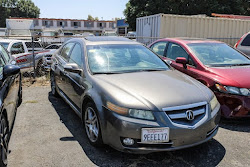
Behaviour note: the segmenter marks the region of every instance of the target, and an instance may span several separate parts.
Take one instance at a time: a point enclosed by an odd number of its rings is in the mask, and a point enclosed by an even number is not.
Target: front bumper
[[[170,151],[182,149],[195,146],[208,141],[212,139],[216,134],[218,130],[218,125],[220,118],[220,106],[218,105],[214,111],[212,111],[216,113],[213,118],[209,117],[204,123],[194,129],[177,127],[171,123],[165,112],[157,112],[157,119],[162,121],[149,121],[130,118],[123,116],[117,114],[113,112],[106,109],[105,113],[106,125],[102,133],[103,138],[105,144],[108,144],[112,147],[120,151],[132,153],[142,153],[144,154],[153,152],[166,151]],[[160,128],[162,127],[169,127],[169,142],[167,143],[149,144],[141,143],[141,128]],[[122,142],[124,138],[130,138],[134,139],[135,143],[131,146],[127,146]]]
[[[222,116],[226,118],[235,118],[250,117],[250,97],[237,95],[227,94],[219,92],[215,92],[215,94],[218,100],[221,105],[221,108]]]
[[[43,66],[46,71],[49,71],[51,68],[52,61],[51,57],[45,57],[44,55],[43,60]]]

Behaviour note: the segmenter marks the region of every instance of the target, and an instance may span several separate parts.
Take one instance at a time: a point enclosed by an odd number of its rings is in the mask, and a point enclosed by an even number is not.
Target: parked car
[[[171,64],[171,66],[184,73],[193,77],[213,90],[219,101],[222,106],[222,113],[225,118],[239,117],[250,117],[250,80],[248,79],[250,75],[250,62],[249,58],[226,44],[222,42],[202,39],[167,38],[156,41],[149,46],[153,51],[161,56],[165,60]]]
[[[0,97],[0,108],[1,106],[0,115],[0,166],[2,167],[7,165],[8,145],[9,140],[11,134],[10,134],[15,118],[16,111],[17,107],[21,104],[22,100],[22,89],[21,82],[20,67],[16,65],[14,59],[10,56],[5,48],[1,45],[0,46],[0,81],[1,79],[0,92],[1,96]]]
[[[45,48],[46,51],[47,51],[49,52],[45,52],[39,54],[39,56],[42,56],[43,62],[43,68],[45,71],[49,71],[51,66],[52,62],[51,58],[54,53],[57,49],[59,49],[62,44],[60,43],[56,44],[52,44],[46,47]]]
[[[0,39],[0,44],[4,46],[11,55],[15,58],[17,65],[19,65],[22,71],[23,72],[28,71],[31,69],[33,69],[33,53],[32,55],[33,48],[32,50],[33,45],[31,41],[19,40],[4,39]],[[38,73],[39,72],[43,69],[39,68],[42,67],[42,56],[37,54],[39,53],[46,52],[40,43],[40,42],[35,41],[34,43],[35,59],[35,65]]]
[[[102,36],[118,36],[116,32],[117,31],[103,31],[101,35]]]
[[[234,49],[235,48],[246,54],[249,58],[250,56],[250,32],[249,32],[245,34],[240,38],[240,40],[234,45]]]
[[[220,105],[212,91],[202,84],[194,79],[173,69],[146,47],[141,44],[125,38],[119,37],[87,37],[80,39],[72,39],[65,43],[54,55],[50,73],[51,79],[51,93],[56,96],[60,95],[72,108],[82,120],[89,142],[93,145],[107,144],[118,150],[127,152],[138,153],[147,153],[159,151],[167,151],[181,149],[194,146],[205,142],[212,139],[217,133],[220,116]]]

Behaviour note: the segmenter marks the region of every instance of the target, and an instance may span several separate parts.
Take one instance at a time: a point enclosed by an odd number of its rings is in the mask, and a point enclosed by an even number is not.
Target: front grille
[[[45,55],[45,57],[50,57],[51,59],[52,55]]]
[[[164,110],[173,123],[179,124],[182,125],[194,126],[197,123],[206,115],[206,105],[207,103],[203,102],[205,103],[200,103],[189,105],[179,106],[175,107],[165,108],[165,110]],[[190,110],[193,112],[194,118],[193,120],[189,120],[188,121],[186,112],[189,110]]]

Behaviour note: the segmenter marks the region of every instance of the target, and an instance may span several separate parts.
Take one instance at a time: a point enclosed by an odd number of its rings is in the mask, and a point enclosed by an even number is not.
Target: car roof
[[[0,39],[0,42],[9,42],[7,43],[14,42],[32,42],[30,41],[22,40],[8,39]]]
[[[179,42],[184,44],[199,43],[223,43],[223,42],[210,39],[198,38],[191,38],[179,37],[177,38],[168,38],[162,39],[162,41],[167,40],[169,40],[173,42]]]
[[[111,36],[113,37],[101,36],[90,36],[83,38],[83,39],[86,44],[87,45],[104,44],[138,44],[142,45],[143,44],[134,41],[127,38],[121,37],[115,37]]]

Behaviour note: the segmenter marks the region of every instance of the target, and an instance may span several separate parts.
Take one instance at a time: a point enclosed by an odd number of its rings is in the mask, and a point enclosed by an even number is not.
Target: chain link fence
[[[15,34],[10,36],[0,35],[0,44],[2,44],[15,59],[17,64],[21,67],[21,71],[23,75],[23,79],[32,82],[41,77],[48,81],[49,77],[50,66],[52,62],[51,57],[55,52],[62,44],[62,43],[67,41],[72,38],[82,38],[85,36],[43,36],[38,33],[31,33],[37,35],[29,35],[23,36],[25,35]],[[157,40],[162,38],[154,37],[140,37],[127,37],[130,39],[142,43],[146,46]],[[209,39],[221,41],[233,46],[240,38],[207,38]]]

